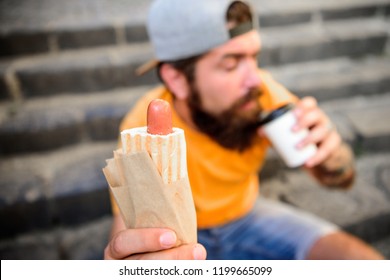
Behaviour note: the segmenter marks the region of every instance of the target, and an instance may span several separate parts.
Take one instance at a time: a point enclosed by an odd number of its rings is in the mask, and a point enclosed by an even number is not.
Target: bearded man
[[[160,228],[126,229],[115,205],[112,237],[105,251],[105,259],[205,259],[218,259],[382,259],[381,255],[362,241],[342,231],[335,225],[298,209],[259,197],[259,172],[265,161],[267,148],[271,145],[258,126],[260,113],[294,102],[297,122],[292,130],[309,129],[309,135],[299,144],[300,148],[314,143],[318,148],[317,153],[302,166],[323,184],[346,187],[352,184],[354,176],[353,156],[348,146],[344,143],[326,115],[318,106],[314,98],[307,97],[300,100],[272,78],[270,74],[258,67],[258,56],[261,51],[261,41],[258,31],[257,17],[248,4],[241,1],[223,0],[156,0],[151,8],[148,20],[148,32],[155,51],[156,60],[146,66],[140,72],[155,68],[163,84],[142,97],[122,121],[121,130],[146,125],[146,111],[151,100],[158,98],[168,101],[173,109],[173,126],[184,129],[187,143],[187,157],[188,173],[196,209],[199,244],[187,244],[175,248],[176,236],[173,230]]]

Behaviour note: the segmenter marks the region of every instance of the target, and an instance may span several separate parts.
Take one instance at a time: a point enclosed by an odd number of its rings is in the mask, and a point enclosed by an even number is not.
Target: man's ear
[[[171,65],[166,63],[164,63],[160,68],[160,75],[163,81],[170,91],[174,94],[177,99],[182,100],[186,99],[188,97],[189,93],[189,86],[187,80],[182,72],[181,72],[176,69]]]

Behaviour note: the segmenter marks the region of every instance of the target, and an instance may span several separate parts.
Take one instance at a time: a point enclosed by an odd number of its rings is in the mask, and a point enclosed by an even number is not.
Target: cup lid
[[[293,108],[295,106],[291,103],[286,104],[278,108],[267,114],[266,115],[265,117],[260,116],[259,124],[260,126],[264,125],[281,116]]]

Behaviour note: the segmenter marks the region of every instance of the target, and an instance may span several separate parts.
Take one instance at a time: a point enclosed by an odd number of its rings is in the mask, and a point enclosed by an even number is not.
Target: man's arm
[[[354,158],[353,153],[350,148],[347,144],[343,142],[324,162],[307,170],[322,184],[329,187],[334,188],[338,188],[347,189],[353,186],[355,177],[355,173]]]

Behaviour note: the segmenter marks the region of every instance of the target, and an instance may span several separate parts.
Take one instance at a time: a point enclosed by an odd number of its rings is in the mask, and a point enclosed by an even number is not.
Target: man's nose
[[[258,87],[261,83],[260,76],[258,71],[258,67],[257,62],[255,59],[248,59],[247,67],[247,71],[244,83],[244,86],[248,88]]]

